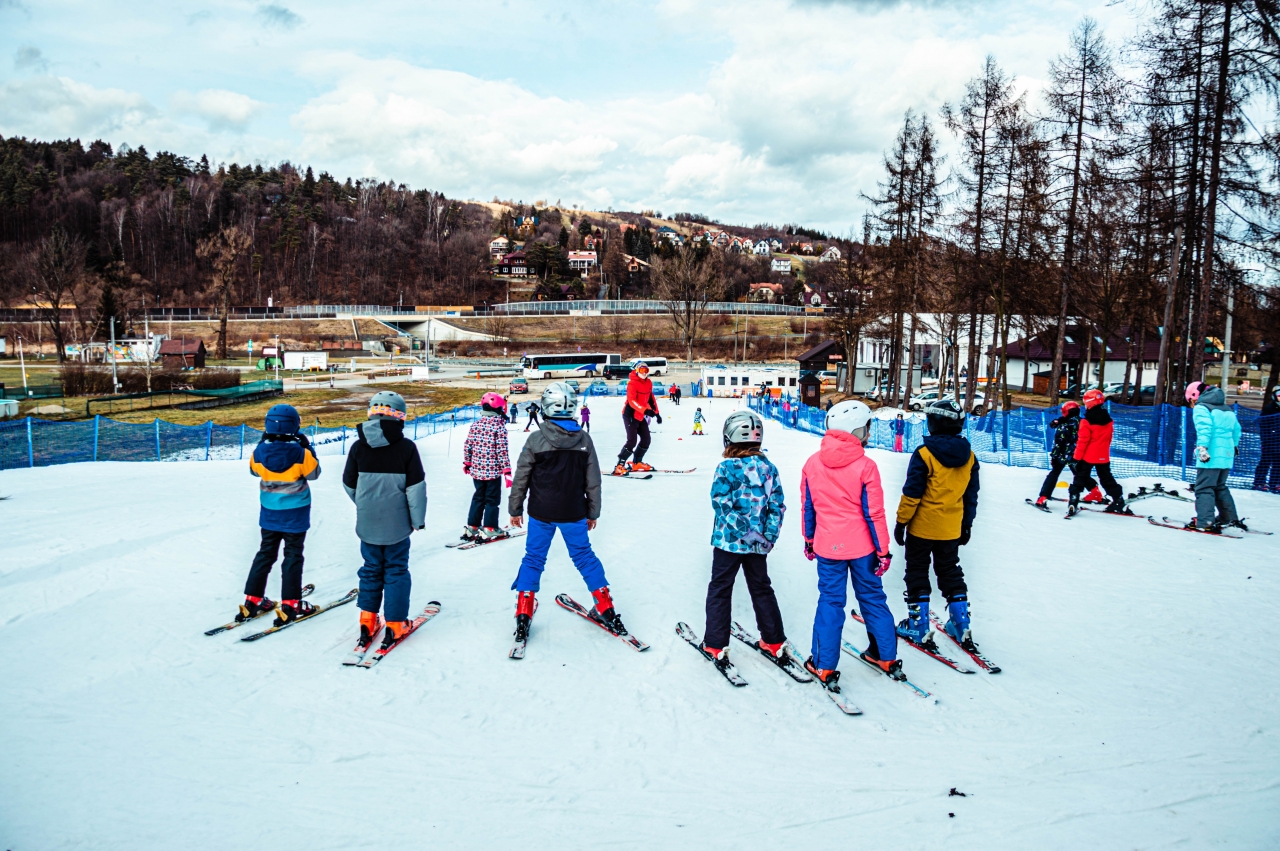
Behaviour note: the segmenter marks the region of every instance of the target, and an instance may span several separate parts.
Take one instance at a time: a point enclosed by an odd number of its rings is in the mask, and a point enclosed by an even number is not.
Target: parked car
[[[588,395],[608,395],[609,391],[608,385],[602,380],[596,378],[588,387],[586,391]]]
[[[579,382],[575,379],[566,379],[564,383],[573,388],[576,394],[580,392],[580,386]]]
[[[530,391],[527,379],[521,377],[512,379],[509,385],[509,394],[528,394]]]
[[[816,373],[817,378],[819,379],[822,385],[834,385],[837,380],[837,372],[832,370],[824,370]]]
[[[927,405],[939,398],[939,390],[935,388],[913,396],[909,401],[907,407],[909,411],[922,412]],[[971,413],[975,416],[981,416],[986,412],[985,399],[985,394],[980,391],[975,391],[973,408]],[[956,390],[948,389],[944,398],[957,399]],[[959,401],[963,403],[965,388],[959,388]]]

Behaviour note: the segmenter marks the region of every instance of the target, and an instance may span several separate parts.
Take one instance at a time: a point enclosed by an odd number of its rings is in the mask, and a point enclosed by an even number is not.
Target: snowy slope
[[[1277,538],[1214,539],[1090,513],[1068,522],[1027,508],[1042,472],[986,466],[974,540],[962,553],[973,601],[975,635],[1005,672],[963,677],[903,646],[906,672],[937,697],[926,702],[845,657],[844,683],[866,715],[846,718],[814,687],[794,683],[735,644],[730,648],[750,687],[733,690],[673,632],[683,618],[699,631],[710,561],[708,484],[720,450],[719,424],[736,402],[700,400],[710,415],[706,437],[690,437],[693,401],[664,409],[650,461],[697,473],[642,481],[605,479],[603,516],[593,536],[626,623],[653,648],[640,655],[552,603],[557,591],[589,598],[561,543],[554,544],[527,659],[507,660],[521,542],[506,542],[462,553],[443,547],[459,533],[472,487],[460,470],[461,430],[420,440],[429,482],[428,529],[413,539],[414,609],[438,598],[444,612],[371,672],[338,665],[357,635],[354,605],[253,644],[201,632],[231,618],[257,539],[257,484],[241,462],[69,465],[1,474],[0,639],[8,650],[0,664],[0,848],[570,848],[1271,848],[1280,834],[1280,664],[1269,636],[1279,587]],[[765,444],[783,475],[792,509],[770,567],[791,638],[807,652],[816,592],[812,566],[801,556],[796,492],[800,467],[818,440],[768,423]],[[359,560],[352,505],[340,489],[340,458],[326,458],[316,489],[305,575],[325,601],[354,588]],[[618,399],[592,399],[594,434],[606,467],[622,441]],[[1239,492],[1239,506],[1260,527],[1280,530],[1280,500]],[[893,508],[908,458],[876,452]],[[891,608],[903,616],[901,563],[886,578]],[[1156,499],[1137,507],[1182,518],[1190,506]],[[753,624],[746,587],[739,581],[734,613]],[[863,642],[862,627],[850,622],[845,635]]]

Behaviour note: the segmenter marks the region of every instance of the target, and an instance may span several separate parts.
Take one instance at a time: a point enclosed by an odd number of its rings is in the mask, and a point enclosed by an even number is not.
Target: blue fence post
[[[1011,441],[1009,423],[1009,412],[1005,411],[1001,413],[1003,425],[1003,431],[1006,448],[1006,465],[1012,468],[1011,447]]]
[[[345,423],[342,427],[342,454],[345,455],[346,431]]]
[[[1186,417],[1185,415],[1188,409],[1183,408],[1180,418],[1181,467],[1180,479],[1186,481],[1187,442]]]
[[[94,420],[93,456],[93,461],[97,462],[98,458],[99,436],[99,427],[100,415],[95,415]]]
[[[418,438],[418,425],[420,417],[414,419],[413,424],[414,422],[414,439],[417,440]]]
[[[243,458],[243,454],[245,431],[245,425],[246,424],[242,423],[240,431],[240,449],[239,456],[242,461]]]
[[[161,461],[161,451],[159,419],[155,417],[154,424],[154,433],[156,452],[156,460]]]
[[[205,459],[206,461],[210,460],[210,456],[212,432],[213,425],[210,419],[207,423],[206,446],[206,455]]]
[[[26,419],[26,427],[28,442],[29,467],[34,467],[33,439],[32,430],[32,419],[29,415]]]

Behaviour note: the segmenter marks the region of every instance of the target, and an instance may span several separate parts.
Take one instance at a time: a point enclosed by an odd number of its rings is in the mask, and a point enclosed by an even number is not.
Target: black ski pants
[[[647,421],[643,419],[636,420],[631,410],[624,408],[623,415],[627,438],[626,443],[618,456],[620,462],[626,462],[629,456],[633,455],[633,459],[636,464],[641,462],[650,445],[651,440],[649,427]]]
[[[1068,458],[1060,461],[1051,461],[1051,468],[1043,483],[1039,495],[1047,498],[1052,496],[1060,476],[1064,469],[1072,469],[1074,475],[1074,462]],[[1085,484],[1085,488],[1090,490],[1097,486],[1097,482],[1090,476]]]
[[[1085,461],[1077,461],[1074,468],[1074,478],[1069,490],[1069,497],[1074,500],[1087,488],[1091,488],[1096,484],[1090,476],[1091,470],[1095,468],[1103,489],[1113,501],[1123,504],[1124,500],[1123,490],[1111,473],[1109,462],[1096,464],[1091,464]]]
[[[282,566],[281,600],[300,600],[304,560],[303,552],[306,532],[290,533],[261,529],[261,546],[253,560],[244,591],[246,596],[261,597],[265,596],[268,577],[277,558],[280,542],[284,541],[284,555]]]
[[[538,415],[530,409],[528,417],[528,420],[525,431],[529,431],[530,428],[538,423]]]
[[[729,644],[732,615],[732,594],[739,567],[743,571],[755,613],[756,623],[762,642],[775,645],[786,640],[780,610],[767,571],[767,555],[761,554],[733,553],[714,547],[711,574],[706,603],[706,626],[703,639],[706,646],[716,649],[726,648]]]
[[[906,538],[905,555],[906,566],[904,599],[908,604],[921,602],[930,598],[932,588],[929,579],[930,561],[936,576],[939,589],[949,603],[968,594],[958,556],[959,539],[935,540],[917,537],[908,533]]]
[[[499,508],[502,490],[502,479],[486,480],[473,479],[474,490],[467,521],[468,526],[478,526],[482,525],[495,528],[498,524]]]

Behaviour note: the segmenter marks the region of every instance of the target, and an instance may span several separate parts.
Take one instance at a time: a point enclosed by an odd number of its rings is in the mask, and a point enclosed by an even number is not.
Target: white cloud
[[[182,91],[175,92],[169,101],[175,111],[195,114],[204,120],[212,131],[226,130],[243,131],[252,119],[265,109],[266,104],[239,93],[218,89],[209,89],[194,93]]]
[[[101,89],[63,77],[40,76],[9,81],[0,86],[0,133],[46,139],[71,137],[115,139],[137,138],[154,129],[158,111],[141,95],[116,89]]]

